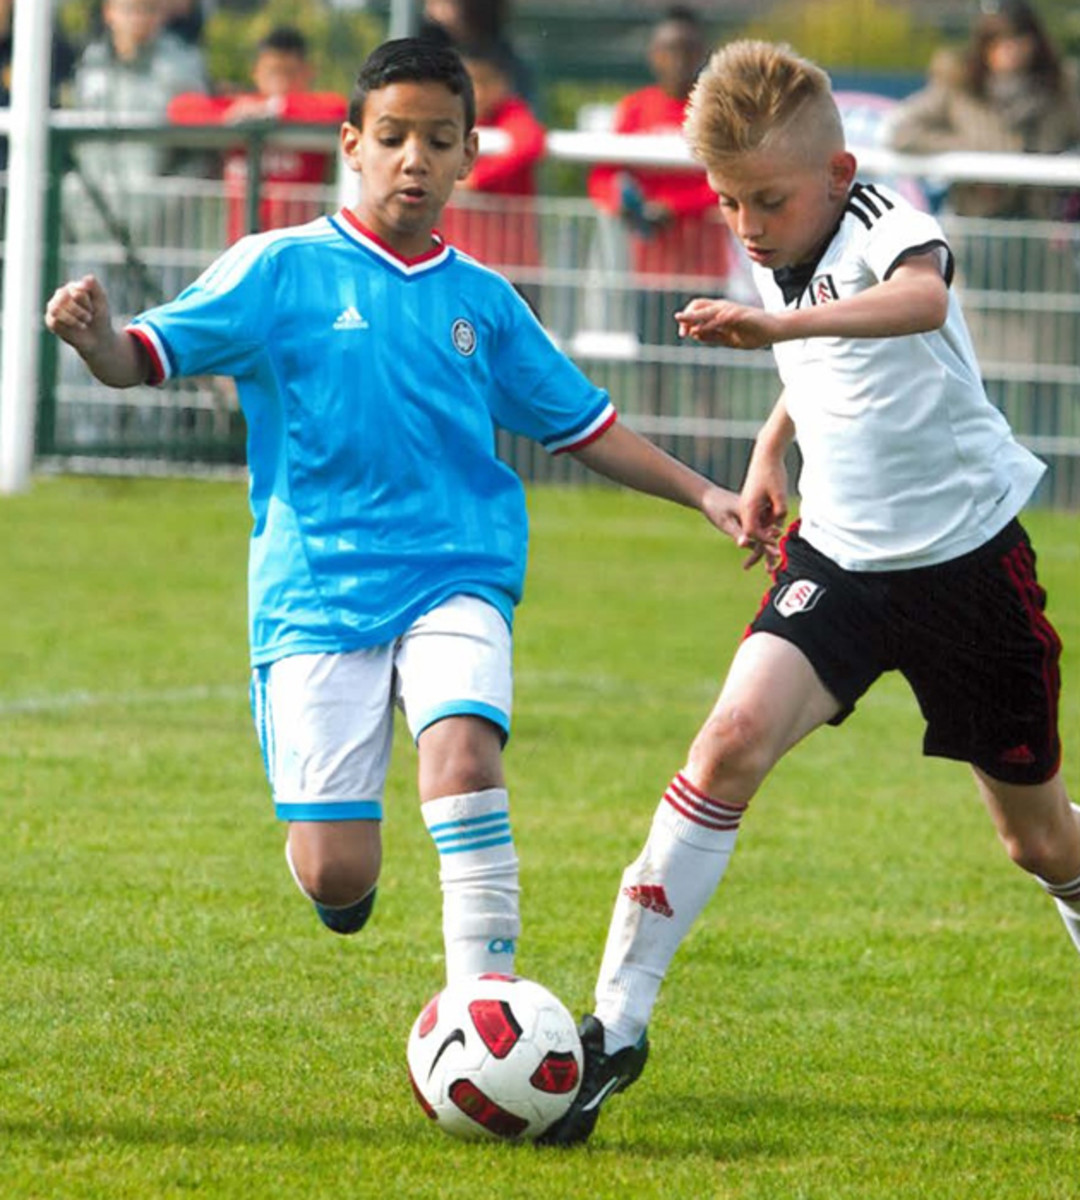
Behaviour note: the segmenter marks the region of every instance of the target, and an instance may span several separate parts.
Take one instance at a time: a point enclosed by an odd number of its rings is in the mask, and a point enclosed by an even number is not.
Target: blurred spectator
[[[498,52],[510,75],[513,92],[531,104],[535,102],[535,87],[531,70],[515,50],[508,33],[509,17],[509,0],[424,0],[419,34],[452,45],[459,49],[482,46]]]
[[[55,105],[60,102],[62,90],[70,80],[75,66],[75,51],[54,24],[51,54],[50,103]],[[13,14],[14,0],[0,0],[0,107],[7,107],[10,103],[11,73],[13,49]],[[0,149],[6,161],[6,140]]]
[[[104,122],[158,117],[164,122],[169,101],[180,92],[208,88],[202,52],[164,30],[166,0],[105,0],[102,10],[104,34],[86,47],[75,69],[71,100],[74,107],[99,113]],[[149,179],[168,171],[171,165],[167,149],[151,142],[129,139],[122,142],[106,141],[84,143],[77,151],[79,170],[99,186],[144,187]]]
[[[1023,0],[1004,0],[983,6],[965,51],[940,50],[931,63],[928,86],[900,104],[891,124],[889,139],[893,149],[913,153],[962,151],[1057,153],[1074,148],[1080,140],[1080,106],[1074,74],[1052,43],[1036,11]],[[948,189],[947,206],[961,216],[1054,218],[1062,213],[1066,197],[1055,189],[958,182]]]
[[[166,29],[191,45],[202,45],[205,17],[201,0],[166,0]]]
[[[82,139],[72,150],[72,171],[64,180],[63,220],[69,236],[82,245],[109,246],[110,256],[120,250],[122,266],[115,261],[86,263],[87,268],[104,273],[122,311],[136,309],[155,299],[162,286],[145,260],[146,247],[163,242],[168,224],[177,219],[182,199],[161,186],[161,177],[170,174],[199,174],[207,172],[207,157],[165,146],[159,141],[132,136],[121,139]],[[158,120],[164,124],[169,99],[184,91],[208,87],[202,53],[164,30],[165,0],[105,0],[102,9],[103,34],[88,44],[75,67],[70,104],[93,115],[103,126],[126,121]]]
[[[588,179],[588,192],[600,210],[618,217],[632,233],[632,269],[645,276],[707,276],[714,291],[723,291],[738,263],[735,249],[717,208],[717,197],[708,184],[703,170],[607,165],[596,166]],[[706,33],[693,10],[679,6],[670,8],[653,28],[648,49],[648,62],[656,83],[626,96],[616,105],[613,130],[625,134],[681,134],[689,94],[707,54]],[[676,335],[672,314],[682,297],[674,280],[665,291],[653,291],[638,333],[647,341],[671,342]]]
[[[303,33],[290,26],[279,26],[259,41],[251,71],[255,92],[223,97],[191,92],[175,97],[168,106],[168,118],[182,124],[233,124],[243,122],[283,122],[338,123],[346,119],[346,99],[336,93],[312,91],[314,72]],[[312,189],[331,181],[334,153],[270,145],[262,148],[259,226],[264,230],[300,223],[321,214],[325,206]],[[249,154],[245,146],[227,153],[224,171],[229,204],[227,237],[231,243],[248,231],[247,199]]]
[[[467,178],[457,185],[460,192],[471,194],[462,204],[449,204],[439,228],[448,241],[486,264],[500,268],[537,267],[540,261],[539,237],[535,207],[537,164],[544,154],[546,131],[525,101],[513,91],[511,68],[497,49],[486,46],[464,49],[463,58],[475,89],[478,127],[500,130],[508,140],[507,149],[480,157]]]

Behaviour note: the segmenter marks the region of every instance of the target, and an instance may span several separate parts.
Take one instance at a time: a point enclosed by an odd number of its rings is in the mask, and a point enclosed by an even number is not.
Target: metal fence
[[[507,275],[531,302],[553,337],[613,399],[626,422],[713,478],[738,486],[755,433],[775,400],[779,385],[770,353],[695,347],[677,342],[670,315],[687,297],[746,287],[740,271],[726,278],[642,269],[641,244],[584,198],[545,198],[531,202],[462,198],[450,222],[455,242],[483,242],[483,256]],[[958,262],[957,284],[980,355],[988,390],[1023,440],[1052,467],[1036,502],[1080,509],[1080,226],[1070,224],[944,219]],[[165,472],[242,469],[245,431],[230,381],[205,378],[118,393],[95,383],[74,353],[47,337],[37,445],[39,463],[67,470]],[[45,271],[50,283],[92,271],[103,274],[121,318],[176,293],[220,252],[226,241],[232,198],[219,181],[175,175],[102,193],[68,170],[52,190],[50,226],[56,234]],[[514,438],[502,437],[500,451],[529,480],[579,479],[577,464]],[[337,188],[294,188],[276,199],[287,215],[301,220],[340,203]]]

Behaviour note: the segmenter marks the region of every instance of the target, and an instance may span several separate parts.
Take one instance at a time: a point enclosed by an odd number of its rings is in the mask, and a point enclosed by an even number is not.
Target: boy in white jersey
[[[559,352],[508,283],[432,235],[444,205],[477,156],[474,92],[456,52],[402,38],[379,47],[362,67],[341,134],[343,155],[364,182],[356,207],[305,225],[242,239],[175,300],[141,315],[125,330],[114,329],[100,283],[90,276],[59,287],[47,306],[46,325],[78,351],[97,378],[117,388],[204,372],[234,376],[246,418],[253,526],[249,570],[253,708],[278,817],[288,822],[287,859],[295,879],[329,929],[353,934],[371,913],[381,861],[380,821],[395,702],[401,705],[417,744],[422,812],[439,854],[447,977],[512,967],[519,928],[518,871],[500,752],[509,730],[511,700],[510,621],[523,584],[527,531],[522,483],[495,453],[495,424],[538,439],[552,452],[569,451],[591,468],[629,486],[700,510],[715,526],[736,537],[738,500],[617,422],[610,401]]]
[[[751,259],[765,310],[699,298],[675,315],[682,334],[703,343],[746,348],[773,347],[785,390],[757,440],[742,493],[742,524],[750,537],[777,531],[786,513],[785,451],[796,438],[803,456],[801,520],[787,532],[772,586],[735,656],[720,696],[658,807],[643,853],[624,872],[597,981],[595,1011],[581,1022],[587,1069],[573,1109],[547,1140],[568,1145],[589,1137],[604,1099],[635,1081],[646,1063],[648,1021],[671,957],[722,878],[749,800],[779,758],[819,725],[841,723],[876,677],[895,668],[908,678],[927,721],[923,752],[968,762],[1007,853],[1053,896],[1072,939],[1080,950],[1080,823],[1062,782],[1057,722],[1059,639],[1046,618],[1031,547],[1016,517],[1044,471],[988,401],[951,282],[953,259],[939,225],[886,188],[859,185],[826,73],[782,47],[743,40],[716,52],[695,87],[685,125],[690,146],[706,167],[726,220]]]

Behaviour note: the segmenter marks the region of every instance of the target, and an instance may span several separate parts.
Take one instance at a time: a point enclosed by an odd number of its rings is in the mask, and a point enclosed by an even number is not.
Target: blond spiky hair
[[[843,129],[828,75],[814,63],[797,55],[789,46],[749,40],[731,42],[714,53],[699,78],[690,97],[684,131],[693,154],[710,169],[745,155],[781,147],[806,159],[844,148]]]

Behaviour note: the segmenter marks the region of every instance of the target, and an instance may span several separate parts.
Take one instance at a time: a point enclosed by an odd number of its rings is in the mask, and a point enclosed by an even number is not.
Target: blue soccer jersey
[[[455,593],[476,594],[497,606],[509,622],[523,587],[528,533],[523,487],[515,473],[496,457],[495,425],[537,440],[553,453],[582,447],[616,419],[610,401],[559,351],[507,280],[445,245],[416,260],[404,260],[366,231],[347,210],[328,219],[240,240],[174,301],[142,314],[129,327],[151,354],[158,382],[181,375],[216,374],[234,376],[248,427],[248,457],[253,525],[249,571],[250,635],[253,664],[263,664],[294,653],[343,651],[389,642],[421,615]]]

